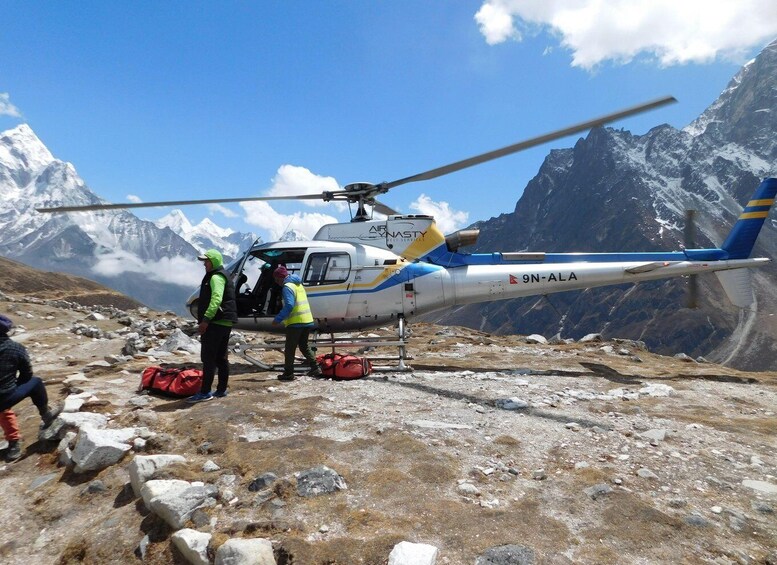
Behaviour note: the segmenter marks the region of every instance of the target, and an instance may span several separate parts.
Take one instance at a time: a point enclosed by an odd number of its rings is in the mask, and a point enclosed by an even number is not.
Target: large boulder
[[[76,444],[72,454],[72,460],[75,465],[74,472],[78,473],[103,469],[119,462],[131,448],[128,442],[138,434],[134,428],[116,429],[98,429],[87,426],[81,428],[76,439]]]

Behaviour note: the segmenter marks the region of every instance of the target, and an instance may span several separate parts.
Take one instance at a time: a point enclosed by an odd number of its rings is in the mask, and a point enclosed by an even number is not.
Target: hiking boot
[[[8,442],[8,446],[4,454],[4,458],[6,462],[12,462],[17,460],[21,458],[22,453],[20,440],[14,440]]]
[[[308,371],[307,375],[313,378],[323,378],[324,376],[321,370],[318,366],[315,366]]]
[[[217,391],[212,395],[216,398],[223,398],[227,396],[227,392],[226,390],[224,391]]]
[[[186,403],[196,403],[208,401],[212,400],[214,397],[212,393],[208,392],[209,393],[198,393],[186,399]]]
[[[47,407],[46,412],[41,415],[42,423],[40,427],[41,430],[44,430],[50,427],[59,414],[62,408],[51,409],[50,407]]]
[[[295,375],[291,374],[282,374],[277,376],[278,381],[292,381],[296,379]]]

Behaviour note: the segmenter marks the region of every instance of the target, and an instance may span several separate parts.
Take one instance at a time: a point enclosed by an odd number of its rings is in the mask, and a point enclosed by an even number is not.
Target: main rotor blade
[[[667,96],[632,107],[530,139],[502,148],[440,167],[408,177],[379,185],[384,192],[394,187],[408,183],[432,179],[498,158],[576,133],[594,128],[616,120],[650,110],[677,101],[673,96]]]
[[[372,204],[374,210],[378,212],[387,216],[394,215],[399,215],[399,212],[398,212],[386,205],[378,201],[373,199]]]
[[[307,195],[285,196],[272,196],[256,197],[191,200],[145,202],[135,203],[100,204],[81,206],[66,206],[47,208],[36,208],[36,212],[47,213],[76,212],[87,211],[108,210],[138,208],[178,206],[218,203],[229,203],[259,201],[278,200],[324,200],[324,194],[309,194]]]

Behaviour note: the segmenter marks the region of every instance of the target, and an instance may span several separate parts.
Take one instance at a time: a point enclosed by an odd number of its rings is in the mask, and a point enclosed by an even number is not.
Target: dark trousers
[[[200,392],[205,393],[210,393],[214,378],[218,370],[218,379],[217,392],[225,392],[227,388],[229,375],[228,346],[232,327],[209,323],[205,332],[201,337],[201,359],[203,366],[203,380]]]
[[[316,360],[308,343],[309,335],[311,330],[311,326],[288,326],[286,329],[284,375],[293,375],[293,369],[295,358],[295,352],[298,348],[308,362],[311,368],[317,366]]]
[[[41,416],[47,411],[48,405],[47,393],[45,386],[40,378],[33,376],[26,382],[17,386],[14,390],[0,397],[0,410],[4,410],[12,407],[21,401],[25,398],[29,397],[37,408]]]

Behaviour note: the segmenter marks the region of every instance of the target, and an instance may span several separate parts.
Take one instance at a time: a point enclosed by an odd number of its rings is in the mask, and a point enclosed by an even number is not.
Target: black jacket
[[[27,352],[26,348],[22,345],[13,341],[6,334],[0,337],[0,396],[10,393],[20,384],[27,382],[33,376],[32,367]]]
[[[210,321],[224,320],[234,323],[238,322],[237,310],[234,285],[227,274],[223,269],[219,268],[210,271],[206,273],[202,280],[198,301],[198,322],[202,322],[206,311],[210,303],[212,289],[211,291],[210,281],[213,276],[218,274],[224,277],[226,281],[222,301],[215,315]]]

